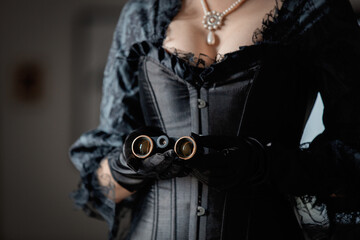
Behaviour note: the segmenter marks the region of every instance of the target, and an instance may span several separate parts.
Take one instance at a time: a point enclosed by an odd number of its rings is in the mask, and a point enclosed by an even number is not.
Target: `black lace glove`
[[[204,148],[204,154],[198,154],[195,158],[188,161],[186,165],[192,169],[192,174],[194,175],[202,182],[220,190],[228,190],[233,188],[242,184],[255,185],[263,181],[266,174],[265,159],[265,152],[262,144],[255,139],[246,137],[210,136],[200,136],[192,133],[192,136],[198,145]]]
[[[110,169],[115,180],[123,187],[130,191],[134,191],[140,188],[145,184],[154,179],[167,179],[175,177],[182,177],[188,175],[189,169],[185,167],[185,162],[177,157],[173,149],[165,149],[160,152],[156,152],[148,157],[143,159],[135,157],[131,150],[131,145],[134,139],[139,135],[156,136],[164,135],[157,129],[148,127],[133,131],[132,133],[128,135],[124,142],[122,151],[118,153],[118,157],[110,158],[109,163]]]

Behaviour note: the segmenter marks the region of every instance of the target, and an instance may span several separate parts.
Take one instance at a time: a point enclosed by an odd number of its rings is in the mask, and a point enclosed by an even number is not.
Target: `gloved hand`
[[[140,188],[145,184],[154,179],[166,179],[185,176],[189,174],[189,169],[185,167],[185,163],[182,159],[178,158],[173,149],[169,148],[159,152],[149,155],[149,157],[142,159],[135,157],[131,149],[131,144],[136,137],[140,135],[146,135],[150,137],[155,136],[159,136],[164,134],[159,129],[147,127],[145,128],[137,129],[127,136],[124,142],[122,150],[119,153],[117,158],[110,158],[109,163],[110,169],[115,180],[123,187],[130,191],[134,191]]]
[[[255,139],[246,137],[215,136],[211,135],[205,136],[200,136],[192,133],[192,135],[198,145],[204,148],[204,153],[197,155],[197,157],[187,162],[187,166],[192,169],[192,174],[196,176],[200,181],[210,186],[220,190],[228,190],[240,185],[243,184],[253,185],[258,183],[263,179],[266,172],[265,161],[265,152],[262,144]]]

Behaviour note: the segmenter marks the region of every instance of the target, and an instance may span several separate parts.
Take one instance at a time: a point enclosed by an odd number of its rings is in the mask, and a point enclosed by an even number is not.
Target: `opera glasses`
[[[138,158],[146,158],[153,153],[159,152],[163,152],[173,147],[174,151],[180,159],[187,160],[191,159],[195,154],[197,150],[197,146],[195,141],[192,137],[188,136],[184,136],[178,139],[172,144],[174,141],[165,135],[155,136],[142,135],[138,135],[132,142],[131,146],[131,150],[134,156]]]

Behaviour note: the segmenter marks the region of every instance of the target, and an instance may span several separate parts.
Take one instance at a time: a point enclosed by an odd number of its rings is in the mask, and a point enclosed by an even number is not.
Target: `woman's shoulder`
[[[329,21],[329,19],[346,20],[352,21],[356,20],[356,17],[349,0],[279,0],[284,2],[284,11],[286,11],[285,15],[290,16],[299,24],[307,27],[318,22],[325,21]]]
[[[279,6],[281,1],[281,7],[278,7],[264,22],[263,33],[263,38],[271,41],[280,42],[291,42],[300,40],[302,36],[331,34],[342,26],[352,25],[352,27],[357,27],[357,22],[356,17],[349,0],[277,0]]]
[[[275,0],[278,2],[282,2],[285,8],[286,6],[287,10],[289,10],[294,12],[295,11],[299,12],[299,13],[303,12],[316,11],[320,14],[328,13],[330,9],[332,9],[335,7],[340,8],[337,10],[342,10],[351,8],[352,10],[351,4],[349,0]]]
[[[129,20],[128,23],[131,24],[129,27],[133,28],[138,25],[144,26],[144,24],[148,23],[148,21],[151,15],[152,7],[158,0],[128,0],[124,5],[122,8],[121,13],[120,19],[123,20]]]
[[[126,56],[132,44],[148,39],[152,36],[154,32],[154,28],[152,24],[150,24],[154,22],[154,18],[153,9],[158,0],[128,0],[122,8],[117,24],[114,34],[114,41],[115,47],[120,55],[120,52],[122,56],[124,53]]]
[[[124,8],[131,9],[133,8],[134,10],[137,9],[143,9],[155,2],[159,0],[129,0],[124,4]]]

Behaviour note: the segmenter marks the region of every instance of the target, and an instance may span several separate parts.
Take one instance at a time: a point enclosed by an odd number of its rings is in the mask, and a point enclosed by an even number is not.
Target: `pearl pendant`
[[[222,22],[225,17],[226,16],[236,9],[243,3],[247,0],[237,0],[228,8],[222,12],[218,12],[214,10],[210,11],[209,10],[205,0],[200,0],[203,9],[205,14],[203,18],[202,23],[205,29],[208,29],[209,31],[207,38],[207,44],[210,45],[214,45],[216,41],[215,37],[215,33],[213,31],[220,29],[223,23]]]
[[[215,43],[215,35],[213,31],[209,31],[207,38],[207,44],[210,45],[214,45]]]

